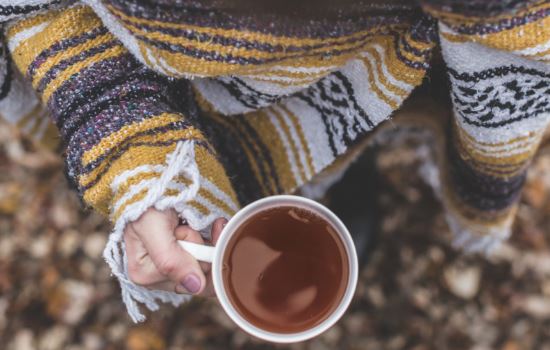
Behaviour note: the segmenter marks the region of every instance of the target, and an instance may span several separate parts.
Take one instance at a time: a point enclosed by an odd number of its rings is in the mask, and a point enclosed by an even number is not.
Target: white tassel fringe
[[[129,315],[134,322],[142,322],[146,318],[139,309],[138,302],[143,304],[152,311],[158,310],[159,306],[158,301],[165,303],[170,303],[177,306],[191,298],[187,295],[182,295],[170,292],[155,290],[150,290],[135,284],[128,278],[128,264],[123,237],[124,227],[130,222],[137,220],[148,208],[153,207],[159,210],[178,207],[181,214],[188,202],[195,198],[198,192],[200,185],[199,181],[200,177],[194,154],[194,141],[185,141],[177,144],[175,151],[167,156],[165,169],[155,183],[150,187],[144,199],[128,206],[124,212],[116,222],[103,254],[104,258],[110,267],[114,276],[118,279],[121,287],[122,298],[127,308]],[[164,197],[163,195],[173,178],[183,173],[191,182],[187,189],[172,197]],[[118,184],[115,180],[112,184]],[[116,187],[112,191],[116,193]]]

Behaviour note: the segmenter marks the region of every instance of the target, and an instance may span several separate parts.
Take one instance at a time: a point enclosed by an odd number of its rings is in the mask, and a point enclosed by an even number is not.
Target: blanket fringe
[[[453,236],[453,240],[452,244],[455,248],[463,250],[468,253],[481,253],[487,256],[492,254],[505,241],[511,236],[511,223],[507,223],[503,226],[497,227],[481,235],[476,233],[471,230],[464,227],[448,205],[442,193],[440,171],[434,162],[433,158],[425,148],[421,147],[419,151],[424,161],[419,170],[420,175],[427,184],[431,186],[436,196],[443,204],[446,208],[447,213],[445,216],[447,223]]]
[[[104,258],[111,269],[113,274],[119,281],[123,300],[130,316],[135,323],[144,321],[145,317],[139,308],[138,302],[143,304],[152,311],[158,310],[159,306],[158,302],[168,303],[177,306],[191,298],[187,295],[182,295],[170,292],[155,290],[150,290],[135,284],[129,279],[128,270],[128,264],[123,237],[124,227],[130,222],[137,220],[148,208],[153,207],[160,210],[184,205],[196,197],[199,189],[199,171],[195,161],[194,146],[194,141],[184,141],[178,143],[174,152],[168,155],[166,161],[166,167],[156,182],[150,186],[144,199],[129,206],[116,221],[103,254]],[[183,174],[191,179],[191,184],[176,196],[164,197],[164,192],[174,177]]]

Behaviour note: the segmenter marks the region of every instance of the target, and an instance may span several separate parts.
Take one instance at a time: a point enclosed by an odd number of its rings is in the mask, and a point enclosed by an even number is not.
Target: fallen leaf
[[[164,350],[166,346],[164,341],[160,335],[150,328],[143,326],[133,328],[130,330],[126,339],[126,346],[128,350]]]
[[[471,299],[476,295],[479,289],[481,274],[481,270],[476,266],[467,267],[449,266],[444,273],[444,277],[449,290],[455,295],[464,299]]]

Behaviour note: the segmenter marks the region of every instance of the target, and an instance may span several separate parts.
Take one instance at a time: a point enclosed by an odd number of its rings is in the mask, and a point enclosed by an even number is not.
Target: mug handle
[[[199,244],[181,240],[177,240],[178,244],[187,252],[193,256],[197,260],[204,262],[212,263],[215,253],[215,247],[202,244]]]

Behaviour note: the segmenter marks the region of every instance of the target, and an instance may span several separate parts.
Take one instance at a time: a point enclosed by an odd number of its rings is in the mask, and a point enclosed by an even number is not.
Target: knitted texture
[[[68,175],[86,204],[109,216],[115,225],[104,255],[120,283],[124,300],[134,321],[143,320],[137,301],[154,310],[160,301],[178,304],[186,299],[173,293],[146,290],[129,281],[122,235],[125,225],[139,217],[149,207],[176,209],[195,229],[206,232],[216,216],[230,217],[243,205],[267,195],[289,193],[305,185],[369,135],[389,142],[408,134],[433,135],[437,158],[424,172],[444,203],[456,244],[472,251],[489,251],[509,235],[527,167],[538,146],[550,115],[550,28],[550,1],[425,0],[417,3],[409,1],[356,1],[354,7],[327,17],[287,16],[273,12],[246,13],[219,5],[224,1],[112,0],[52,1],[18,0],[9,5],[0,4],[0,19],[11,19],[4,24],[4,48],[0,52],[0,114],[24,127],[32,120],[30,131],[49,130],[42,106],[46,106],[64,144]],[[394,125],[402,125],[403,133],[388,131],[387,121],[426,76],[434,51],[440,49],[449,75],[453,115],[449,118],[425,109],[432,118],[397,118]]]
[[[24,80],[19,71],[13,67],[13,63],[8,55],[8,49],[0,33],[0,76],[0,118],[17,126],[21,132],[40,143],[51,150],[56,150],[59,144],[59,138],[55,127],[48,117],[48,113],[43,104],[41,104],[34,91],[28,82]]]

